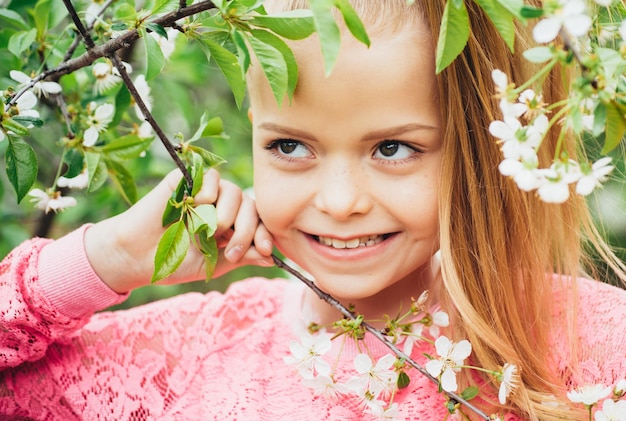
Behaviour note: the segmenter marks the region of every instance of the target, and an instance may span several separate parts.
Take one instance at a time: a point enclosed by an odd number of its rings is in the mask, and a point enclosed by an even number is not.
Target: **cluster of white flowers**
[[[567,397],[572,403],[584,405],[589,411],[591,421],[592,408],[598,407],[593,416],[594,421],[626,421],[626,400],[621,399],[626,396],[626,379],[622,379],[616,383],[614,387],[606,386],[602,384],[586,385],[580,387],[572,390],[567,393]]]
[[[314,334],[304,328],[299,341],[292,341],[290,345],[290,355],[284,357],[285,363],[292,365],[302,378],[302,383],[319,395],[332,400],[345,396],[350,396],[355,399],[366,413],[379,420],[400,420],[398,403],[393,400],[402,383],[408,378],[406,372],[410,367],[400,358],[390,353],[384,355],[374,362],[367,352],[367,347],[357,343],[358,349],[365,348],[365,352],[358,353],[353,361],[355,374],[345,380],[346,373],[335,373],[341,353],[331,353],[332,340],[340,337],[344,340],[360,341],[364,336],[360,334],[347,334],[347,330],[343,330],[344,335],[333,335],[316,325]],[[439,332],[450,324],[448,314],[438,309],[425,310],[424,304],[428,293],[424,293],[413,303],[412,308],[407,314],[388,324],[394,328],[385,328],[385,334],[394,345],[404,348],[405,355],[410,355],[415,343],[419,341],[433,345],[436,356],[430,356],[425,365],[426,371],[439,382],[441,389],[447,392],[456,392],[458,388],[456,376],[461,369],[478,369],[464,363],[471,353],[471,343],[465,339],[455,343]],[[517,365],[506,363],[499,371],[479,370],[490,374],[500,385],[498,397],[503,406],[517,387],[519,380],[519,371]],[[335,361],[327,360],[329,353],[334,355]],[[338,321],[336,325],[346,326]]]
[[[610,157],[605,157],[590,165],[586,163],[580,164],[573,160],[560,157],[554,160],[549,168],[539,168],[538,149],[551,124],[547,117],[541,97],[532,90],[527,88],[517,96],[514,84],[509,84],[507,75],[498,68],[491,73],[498,93],[503,119],[494,121],[489,126],[490,133],[502,143],[502,151],[504,159],[498,167],[501,173],[512,178],[522,191],[536,191],[542,200],[551,203],[563,203],[569,198],[570,192],[569,185],[576,182],[576,194],[587,196],[604,181],[613,168]],[[523,125],[521,118],[525,119],[528,123]]]

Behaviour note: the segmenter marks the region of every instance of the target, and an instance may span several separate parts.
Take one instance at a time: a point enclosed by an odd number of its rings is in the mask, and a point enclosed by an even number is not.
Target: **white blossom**
[[[345,394],[349,392],[349,389],[344,384],[335,382],[329,375],[319,375],[311,378],[305,378],[301,381],[303,385],[312,389],[315,393],[328,399],[337,399],[341,394]]]
[[[368,401],[367,408],[366,412],[373,415],[375,420],[386,421],[399,421],[404,419],[400,417],[400,413],[398,407],[398,403],[395,402],[388,406],[385,405],[383,401],[376,401],[375,400],[373,404],[372,401]]]
[[[606,399],[602,404],[602,408],[595,413],[594,417],[595,421],[626,421],[626,401],[622,400],[616,402],[611,399]]]
[[[498,396],[500,404],[504,405],[508,397],[517,386],[518,384],[518,370],[517,366],[513,364],[505,363],[501,371],[502,377]]]
[[[38,98],[42,96],[46,97],[50,94],[57,94],[61,92],[63,88],[59,84],[55,82],[43,81],[37,81],[33,86],[33,91]],[[26,74],[20,71],[12,70],[10,73],[10,77],[14,80],[21,84],[17,87],[21,89],[21,88],[27,86],[31,82],[31,78]]]
[[[624,19],[620,25],[619,30],[620,35],[622,38],[622,40],[626,41],[626,19]]]
[[[590,170],[582,170],[582,177],[578,180],[576,188],[576,193],[583,196],[589,195],[596,187],[600,186],[602,182],[606,180],[608,174],[612,171],[614,167],[610,165],[611,159],[610,157],[605,157],[600,159],[593,164],[592,165]]]
[[[72,197],[62,196],[60,192],[51,190],[45,191],[38,189],[34,189],[29,192],[29,195],[33,197],[31,200],[35,205],[35,207],[42,210],[46,213],[52,211],[56,212],[75,205],[77,204],[76,200]]]
[[[611,387],[606,387],[600,383],[595,385],[586,385],[576,389],[567,392],[567,396],[570,401],[576,403],[581,403],[587,406],[590,406],[595,404],[602,399],[607,397],[611,393],[612,389]]]
[[[87,121],[88,129],[85,130],[83,137],[83,146],[90,147],[95,145],[101,132],[105,131],[108,125],[112,120],[114,116],[114,105],[106,103],[98,106],[95,102],[91,102],[88,107],[89,116]]]
[[[622,379],[616,383],[613,393],[617,396],[620,397],[625,394],[626,394],[626,379]]]
[[[95,78],[94,91],[97,94],[102,94],[118,84],[121,83],[122,79],[119,72],[108,59],[107,61],[95,63],[92,68],[92,72]],[[122,62],[123,65],[128,73],[132,73],[132,67],[129,63]]]
[[[576,37],[586,35],[591,26],[592,20],[586,13],[586,6],[584,0],[559,0],[560,4],[553,13],[546,18],[537,23],[533,29],[533,37],[537,43],[548,43],[554,40],[557,36],[562,27],[570,34]]]
[[[422,339],[422,337],[424,326],[422,323],[413,323],[410,328],[410,332],[404,332],[401,338],[404,338],[403,351],[406,354],[410,356],[413,350],[414,344]]]
[[[437,359],[429,360],[425,365],[426,370],[434,377],[438,378],[440,376],[441,386],[444,391],[452,392],[457,390],[456,373],[463,364],[465,359],[471,354],[471,345],[469,341],[465,340],[454,343],[444,336],[440,336],[435,342],[436,353],[441,358]]]
[[[59,177],[57,181],[57,186],[61,188],[66,187],[72,189],[83,189],[87,187],[88,183],[88,172],[86,168],[77,176],[71,178],[67,178],[63,176]]]
[[[165,59],[168,60],[171,55],[174,51],[176,46],[176,42],[175,41],[180,31],[172,28],[166,28],[167,38],[160,35],[154,32],[149,33],[157,42],[162,52]]]
[[[141,74],[136,77],[133,83],[141,99],[148,110],[148,111],[152,111],[152,103],[151,90],[143,74]],[[133,103],[135,112],[138,118],[143,120],[145,117],[136,103],[133,97]]]
[[[315,335],[307,334],[301,338],[302,343],[292,341],[289,347],[292,355],[283,357],[284,362],[290,365],[294,365],[302,377],[306,379],[310,379],[314,378],[316,374],[329,376],[331,370],[329,364],[321,357],[325,354],[332,348],[332,344],[330,335],[324,332],[319,332]]]
[[[355,368],[359,375],[351,378],[346,384],[349,389],[356,392],[360,395],[372,396],[374,398],[381,396],[387,396],[395,389],[398,375],[392,368],[396,360],[395,356],[391,354],[387,354],[380,358],[374,365],[370,357],[366,354],[359,354],[355,357],[354,364]]]

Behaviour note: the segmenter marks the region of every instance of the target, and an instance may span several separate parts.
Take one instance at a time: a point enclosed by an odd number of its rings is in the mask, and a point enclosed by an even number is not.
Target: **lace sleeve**
[[[46,239],[33,239],[25,242],[12,251],[0,264],[0,294],[2,298],[0,306],[0,370],[42,358],[50,344],[68,336],[86,323],[94,312],[125,299],[107,288],[93,272],[85,255],[82,239],[87,225],[54,242]]]

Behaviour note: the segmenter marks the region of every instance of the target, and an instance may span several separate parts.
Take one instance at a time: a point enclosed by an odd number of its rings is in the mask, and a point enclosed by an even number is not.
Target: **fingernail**
[[[268,267],[274,266],[274,263],[266,260],[257,260],[257,263],[259,266]]]
[[[267,240],[264,240],[266,241],[263,241],[262,245],[264,249],[271,252],[273,248],[273,245],[271,241]]]
[[[228,261],[235,262],[239,260],[241,256],[243,251],[243,247],[241,246],[234,246],[225,251],[225,255]]]

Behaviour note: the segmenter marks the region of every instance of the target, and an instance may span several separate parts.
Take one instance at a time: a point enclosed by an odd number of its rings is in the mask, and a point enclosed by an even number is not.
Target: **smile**
[[[384,240],[388,236],[384,235],[369,235],[347,240],[343,240],[335,238],[326,237],[320,236],[313,236],[319,243],[337,249],[354,249],[356,248],[372,246],[379,243]]]

